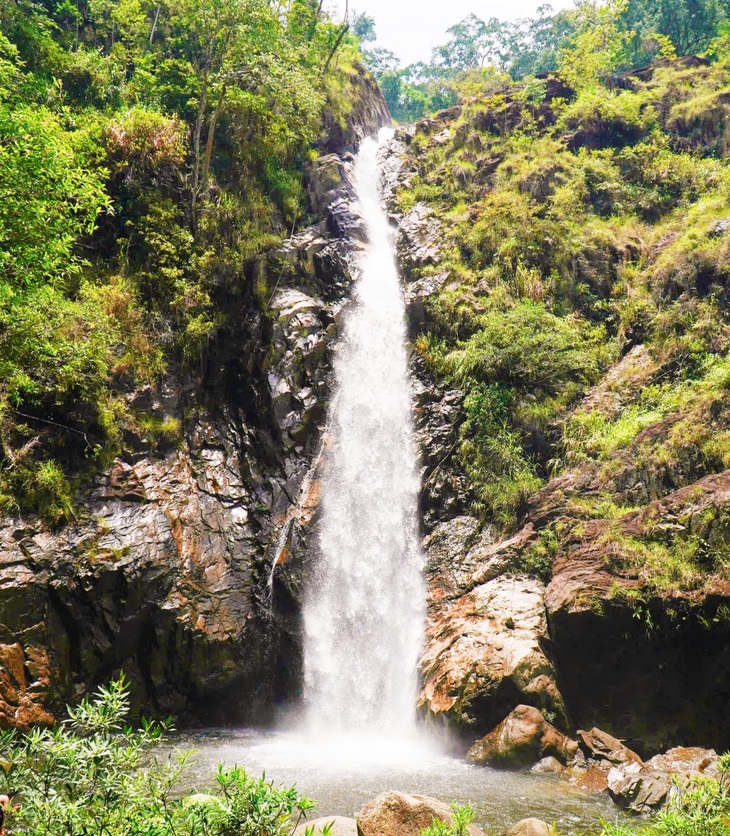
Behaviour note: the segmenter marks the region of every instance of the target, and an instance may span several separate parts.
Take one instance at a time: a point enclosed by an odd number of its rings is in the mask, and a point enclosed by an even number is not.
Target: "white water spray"
[[[404,302],[396,266],[392,234],[379,194],[378,141],[364,140],[356,162],[355,186],[369,241],[360,255],[353,305],[347,316],[334,363],[336,384],[328,422],[331,441],[324,468],[318,562],[304,608],[305,644],[305,704],[312,731],[330,736],[359,733],[405,738],[413,731],[417,677],[416,668],[424,631],[425,593],[418,536],[418,477],[407,360]]]

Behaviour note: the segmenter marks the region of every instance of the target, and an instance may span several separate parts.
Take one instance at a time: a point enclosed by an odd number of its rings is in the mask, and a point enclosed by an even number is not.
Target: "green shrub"
[[[431,825],[421,831],[421,836],[468,836],[469,832],[469,826],[473,820],[475,814],[469,805],[460,806],[453,802],[452,806],[453,814],[451,822],[445,822],[435,819]]]
[[[192,833],[204,836],[285,836],[313,804],[293,789],[278,788],[264,778],[251,778],[242,767],[218,768],[211,792],[181,796],[180,780],[192,753],[161,758],[154,753],[171,723],[143,723],[140,731],[134,731],[123,724],[129,707],[129,694],[122,676],[68,712],[68,719],[53,729],[36,728],[26,734],[14,731],[0,733],[0,790],[15,796],[6,818],[11,831],[32,836],[67,836],[74,833],[90,836],[186,836]]]

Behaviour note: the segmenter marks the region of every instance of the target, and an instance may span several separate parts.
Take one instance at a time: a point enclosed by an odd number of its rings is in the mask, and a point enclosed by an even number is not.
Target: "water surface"
[[[310,817],[337,815],[354,817],[363,805],[384,791],[395,790],[432,796],[446,802],[471,803],[476,813],[475,820],[488,834],[498,836],[508,826],[523,818],[534,816],[557,825],[560,836],[600,833],[600,820],[624,821],[628,818],[606,796],[585,793],[552,776],[533,775],[528,772],[506,772],[471,766],[458,759],[440,753],[438,746],[415,742],[408,745],[402,742],[357,736],[315,742],[305,735],[247,730],[209,730],[175,737],[175,746],[198,751],[188,774],[186,789],[201,788],[210,783],[216,763],[245,766],[254,776],[263,773],[277,784],[296,785],[299,791],[318,802]]]

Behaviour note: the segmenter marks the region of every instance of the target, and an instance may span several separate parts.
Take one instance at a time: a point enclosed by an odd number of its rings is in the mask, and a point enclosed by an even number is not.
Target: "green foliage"
[[[533,440],[546,432],[548,422],[567,408],[585,388],[597,379],[610,354],[603,327],[591,325],[577,317],[558,317],[541,303],[524,299],[493,308],[470,319],[469,328],[473,332],[468,339],[458,341],[454,350],[446,351],[443,344],[419,344],[437,372],[468,393],[464,404],[465,420],[460,429],[460,458],[478,496],[477,511],[491,515],[504,526],[513,525],[527,497],[541,486],[540,463],[534,453]]]
[[[1,791],[17,794],[6,818],[11,830],[35,836],[51,836],[78,833],[112,836],[181,836],[192,833],[208,836],[231,836],[235,834],[285,836],[313,804],[294,789],[278,788],[264,778],[251,778],[242,767],[218,768],[212,791],[181,797],[180,782],[191,753],[160,760],[153,752],[171,723],[144,723],[140,731],[134,731],[123,724],[129,708],[129,693],[123,676],[68,711],[68,719],[54,729],[35,729],[26,734],[14,731],[0,733]]]
[[[397,196],[400,210],[407,212],[420,201],[446,221],[441,263],[414,270],[415,278],[448,270],[451,279],[427,303],[428,334],[418,342],[419,351],[435,376],[465,391],[464,420],[459,430],[458,462],[475,496],[473,511],[509,529],[527,508],[530,495],[568,467],[595,474],[598,502],[568,504],[579,519],[613,518],[730,464],[725,451],[730,435],[730,403],[725,382],[730,344],[726,311],[730,253],[727,234],[729,168],[717,152],[722,142],[720,101],[729,79],[722,65],[688,67],[678,61],[656,69],[650,79],[633,79],[629,89],[617,89],[610,71],[562,99],[549,99],[550,84],[538,87],[530,80],[468,102],[436,142],[427,123],[418,127],[410,147],[417,173]],[[547,577],[558,542],[539,543],[516,569]],[[583,407],[579,401],[621,355],[640,343],[647,349],[599,387]],[[584,8],[580,14],[600,17],[614,34],[626,10]],[[693,576],[677,569],[674,589]]]
[[[626,63],[628,45],[633,33],[621,28],[621,15],[627,11],[629,0],[609,0],[605,3],[589,2],[579,4],[573,14],[573,21],[574,32],[567,46],[563,49],[558,70],[561,77],[576,91],[590,89],[616,71],[622,64]]]
[[[82,264],[77,248],[79,238],[93,230],[98,213],[110,204],[102,186],[103,171],[88,172],[74,147],[72,135],[62,127],[59,119],[45,108],[11,107],[0,102],[0,251],[0,270],[6,283],[15,288],[24,288],[49,283],[59,284],[80,272]]]
[[[92,0],[39,4],[24,0],[0,0],[0,445],[0,503],[6,511],[39,512],[52,524],[74,517],[73,495],[83,474],[105,464],[126,445],[167,443],[179,437],[179,429],[154,427],[151,417],[129,412],[130,395],[141,384],[155,385],[166,364],[201,369],[207,349],[231,312],[257,304],[250,289],[253,259],[308,216],[303,169],[328,124],[342,122],[352,106],[351,78],[358,55],[356,39],[331,21],[317,3],[294,0],[281,9],[266,0],[173,0],[160,4],[138,0]]]
[[[453,813],[451,822],[445,822],[435,819],[431,825],[421,831],[421,836],[468,836],[469,830],[469,826],[473,820],[475,814],[469,805],[458,805],[453,802],[452,807]]]

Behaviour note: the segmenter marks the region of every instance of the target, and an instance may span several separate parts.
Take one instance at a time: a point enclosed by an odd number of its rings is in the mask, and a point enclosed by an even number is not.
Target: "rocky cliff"
[[[271,583],[272,565],[305,548],[317,488],[310,475],[320,450],[328,387],[329,353],[350,283],[349,255],[357,237],[358,219],[351,213],[351,151],[364,135],[374,133],[388,118],[383,99],[364,71],[353,83],[353,107],[347,125],[337,125],[307,177],[313,210],[321,220],[264,254],[250,269],[248,304],[228,319],[233,323],[211,351],[201,379],[169,374],[157,388],[147,387],[129,395],[158,421],[180,421],[183,440],[153,454],[136,443],[96,478],[77,522],[55,530],[36,518],[3,518],[0,522],[0,726],[28,726],[49,721],[69,702],[123,670],[130,681],[135,713],[177,716],[182,723],[252,721],[269,719],[282,700],[295,698],[299,688],[298,593],[295,581]],[[256,300],[256,287],[274,287],[268,298]]]
[[[595,127],[590,114],[570,133],[557,113],[573,92],[550,84],[540,105],[503,93],[397,132],[384,161],[385,199],[394,219],[407,300],[422,468],[421,504],[428,578],[428,619],[419,707],[425,717],[457,729],[469,744],[493,729],[518,705],[534,706],[562,730],[598,726],[629,740],[642,756],[674,744],[730,745],[730,728],[723,709],[730,692],[726,645],[730,628],[730,584],[726,562],[730,497],[727,388],[722,367],[727,350],[725,318],[707,300],[725,298],[726,206],[713,203],[706,223],[698,209],[627,231],[601,209],[610,184],[598,189],[593,180],[613,176],[586,164],[588,150],[607,157],[587,136]],[[240,310],[237,325],[208,360],[215,387],[170,376],[159,389],[135,393],[160,420],[175,416],[185,427],[182,445],[154,457],[143,450],[117,459],[86,498],[84,522],[55,531],[35,520],[4,518],[0,532],[0,722],[9,726],[44,722],[76,695],[122,670],[130,677],[136,709],[195,721],[204,706],[206,722],[267,720],[282,702],[297,698],[301,677],[300,606],[317,507],[330,352],[351,280],[348,257],[363,235],[351,203],[351,148],[386,117],[363,76],[363,103],[349,132],[334,127],[329,149],[307,174],[312,207],[321,220],[259,258],[248,279],[274,289],[261,305]],[[580,162],[585,168],[585,206],[599,206],[575,252],[550,273],[564,230],[545,207]],[[678,90],[648,71],[625,83],[661,101],[664,130],[680,149],[695,134],[672,119]],[[719,84],[701,62],[676,69],[686,86]],[[511,131],[528,126],[541,153],[509,147]],[[485,332],[493,336],[466,372],[459,364]],[[628,167],[623,134],[604,126]],[[687,174],[682,201],[698,197]],[[646,283],[625,289],[636,274]]]
[[[606,223],[589,190],[606,174],[586,174],[584,199],[563,221],[561,200],[579,184],[570,182],[570,166],[587,165],[591,153],[620,167],[630,154],[646,153],[651,141],[631,152],[617,135],[623,116],[616,114],[616,125],[598,124],[586,103],[580,131],[601,130],[601,149],[566,128],[565,104],[575,93],[548,79],[543,102],[533,105],[507,90],[400,131],[393,144],[389,205],[399,228],[399,245],[416,353],[419,430],[424,457],[422,502],[429,581],[429,613],[419,706],[426,717],[459,728],[468,742],[496,726],[519,703],[533,705],[563,730],[600,726],[627,740],[643,754],[678,744],[728,747],[730,730],[723,708],[730,694],[730,671],[725,650],[730,632],[730,581],[727,558],[730,471],[726,454],[707,455],[711,438],[718,451],[727,443],[727,390],[688,370],[691,352],[662,329],[682,316],[688,340],[705,300],[726,298],[726,197],[712,204],[712,186],[696,208],[677,211],[665,227],[653,214],[643,228],[621,229],[620,210]],[[649,111],[659,99],[666,145],[684,154],[688,129],[672,119],[704,86],[724,83],[705,63],[689,61],[627,77],[624,92],[605,94],[609,102],[633,95]],[[713,306],[701,363],[726,367],[725,316]],[[634,275],[646,296],[642,329],[616,328],[603,312],[635,303]],[[596,373],[579,329],[598,321],[606,345],[614,342],[616,353],[598,360]],[[583,370],[553,360],[582,350]],[[690,233],[697,244],[692,257],[682,243]],[[561,345],[560,329],[577,325],[571,337]],[[688,84],[677,105],[677,78]],[[560,262],[570,234],[571,259]],[[691,258],[702,259],[702,271],[690,269]]]

